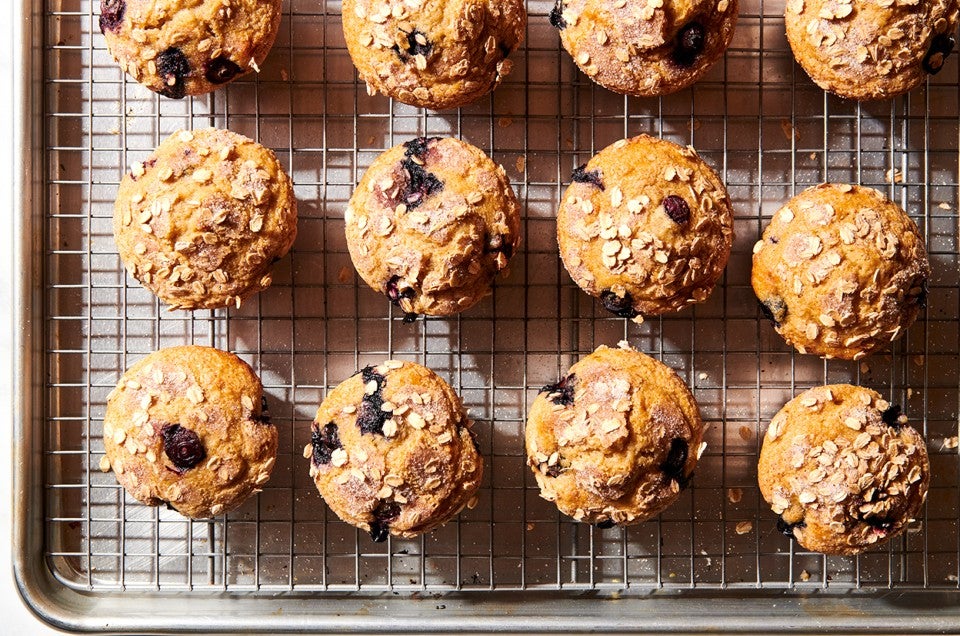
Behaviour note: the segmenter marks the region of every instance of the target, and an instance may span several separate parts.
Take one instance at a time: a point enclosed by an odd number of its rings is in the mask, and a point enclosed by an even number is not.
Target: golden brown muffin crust
[[[376,366],[368,366],[333,389],[321,404],[312,428],[312,440],[304,449],[304,456],[310,459],[310,474],[327,505],[344,521],[369,532],[375,541],[384,541],[388,534],[411,538],[450,521],[465,505],[473,506],[483,473],[483,460],[477,451],[470,423],[460,401],[450,386],[431,370],[413,362],[390,360]]]
[[[453,138],[418,138],[390,149],[377,158],[363,176],[348,205],[345,215],[346,238],[352,261],[361,277],[373,289],[385,294],[407,314],[451,315],[469,308],[490,293],[491,285],[498,274],[507,275],[507,264],[520,242],[520,209],[504,170],[476,147]]]
[[[722,181],[691,149],[645,135],[632,138],[618,141],[595,155],[587,164],[574,172],[573,181],[563,195],[557,219],[558,242],[564,266],[578,286],[591,296],[598,297],[607,309],[623,317],[664,314],[707,299],[726,266],[733,240],[733,219],[730,201]]]
[[[802,192],[777,212],[754,247],[752,285],[764,311],[784,339],[802,353],[809,353],[829,358],[859,359],[899,338],[916,319],[924,303],[930,270],[924,243],[916,225],[899,206],[874,189],[846,184],[823,184]]]
[[[135,499],[153,507],[165,503],[187,517],[202,518],[223,514],[238,506],[267,482],[274,466],[278,443],[277,430],[262,411],[262,389],[260,381],[248,365],[232,354],[208,347],[183,346],[162,349],[147,356],[130,367],[109,396],[103,426],[103,440],[106,452],[100,469],[113,471],[118,481]]]
[[[523,40],[527,19],[524,1],[517,0],[344,0],[342,10],[344,34],[349,54],[370,94],[382,93],[405,103],[425,108],[444,109],[466,105],[496,88],[511,69],[512,63],[507,57]]]
[[[119,185],[114,214],[114,234],[120,256],[130,274],[173,309],[217,308],[236,304],[271,284],[270,270],[274,261],[285,255],[295,240],[297,229],[297,207],[291,182],[271,150],[231,131],[212,129],[176,132],[165,140],[145,162],[135,164]]]
[[[804,69],[821,88],[847,98],[862,100],[887,99],[908,92],[922,83],[930,75],[940,71],[946,57],[954,47],[954,36],[958,22],[958,2],[954,0],[786,0],[785,19],[787,35],[795,57]]]
[[[758,467],[759,485],[764,498],[781,518],[780,530],[792,536],[805,548],[830,554],[850,555],[860,553],[901,533],[920,512],[928,491],[930,468],[924,441],[918,432],[906,424],[906,418],[873,390],[849,385],[830,385],[805,391],[789,402],[775,415],[765,434]]]
[[[582,71],[602,86],[619,93],[637,96],[656,96],[676,92],[694,83],[722,56],[733,36],[739,9],[737,0],[559,0],[550,15],[550,22],[560,30],[561,41]]]
[[[621,343],[618,348],[601,347],[572,366],[567,377],[541,390],[530,409],[525,432],[527,457],[544,499],[555,502],[560,511],[579,521],[631,525],[653,517],[674,502],[689,481],[704,447],[702,422],[697,404],[685,383],[666,365]]]
[[[251,70],[258,71],[274,42],[281,22],[281,0],[101,0],[100,27],[112,56],[126,73],[151,90],[171,98],[205,94]]]

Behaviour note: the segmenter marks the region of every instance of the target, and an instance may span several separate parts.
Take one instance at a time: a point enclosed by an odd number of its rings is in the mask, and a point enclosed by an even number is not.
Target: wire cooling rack
[[[739,26],[726,58],[693,88],[662,99],[627,99],[595,86],[575,69],[548,20],[550,1],[529,0],[529,27],[512,74],[492,96],[460,110],[435,114],[365,94],[344,47],[337,1],[295,0],[285,3],[281,33],[261,72],[204,97],[177,101],[157,97],[123,76],[106,51],[92,0],[46,0],[44,17],[44,235],[45,395],[43,482],[47,568],[68,588],[107,593],[125,590],[432,592],[478,590],[604,591],[641,594],[657,589],[810,590],[957,589],[960,572],[960,484],[953,438],[958,432],[960,301],[958,294],[958,64],[953,58],[925,89],[890,102],[860,106],[824,95],[793,62],[783,32],[783,1],[742,0]],[[273,148],[293,178],[300,203],[299,236],[290,256],[277,264],[272,287],[237,310],[168,312],[124,273],[110,235],[113,200],[122,173],[175,129],[212,126],[226,127]],[[736,241],[725,278],[706,303],[638,325],[611,316],[572,284],[558,260],[553,217],[570,170],[616,139],[642,132],[693,145],[727,183],[736,214]],[[793,353],[759,315],[749,283],[750,249],[772,213],[795,192],[826,179],[878,186],[907,209],[925,234],[934,271],[928,304],[920,320],[892,350],[859,363],[827,362]],[[658,518],[627,529],[599,529],[564,518],[541,498],[524,460],[522,426],[532,397],[583,354],[624,338],[677,370],[693,389],[708,424],[707,447],[691,489]],[[379,152],[417,135],[450,135],[469,140],[504,165],[523,206],[523,245],[492,297],[459,317],[405,323],[384,297],[367,289],[353,271],[345,245],[342,216],[355,182]],[[388,357],[420,361],[450,381],[474,417],[487,473],[477,507],[426,537],[377,544],[327,511],[299,453],[309,438],[309,423],[325,393],[359,367]],[[226,517],[197,522],[134,502],[99,465],[105,398],[127,366],[157,348],[185,343],[209,344],[236,352],[260,373],[281,442],[276,468],[263,493]],[[872,387],[901,405],[928,441],[934,475],[928,503],[915,527],[888,545],[854,559],[801,552],[780,534],[756,487],[755,464],[765,424],[787,399],[813,384],[850,381]]]

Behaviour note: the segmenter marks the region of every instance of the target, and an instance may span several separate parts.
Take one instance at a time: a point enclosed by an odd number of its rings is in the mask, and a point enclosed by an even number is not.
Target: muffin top
[[[407,104],[431,109],[446,109],[466,105],[496,88],[511,69],[513,63],[507,58],[523,41],[527,19],[524,2],[519,0],[344,0],[342,9],[343,25],[347,48],[361,79],[366,82],[370,94],[382,93]]]
[[[136,499],[148,505],[166,504],[187,517],[201,518],[219,515],[236,507],[266,483],[274,467],[279,436],[265,411],[261,383],[250,367],[233,354],[207,347],[181,346],[163,349],[146,356],[128,369],[108,397],[103,427],[103,440],[106,452],[101,462],[101,470],[112,470],[120,484]]]
[[[655,96],[673,93],[694,83],[721,57],[732,39],[738,16],[738,0],[656,0],[633,2],[622,0],[558,0],[550,15],[551,24],[559,29],[562,43],[582,71],[602,86],[619,93],[637,96]]]
[[[784,339],[802,353],[809,353],[829,358],[859,359],[897,340],[916,319],[924,303],[930,270],[924,243],[916,225],[899,206],[874,189],[846,184],[821,184],[799,194],[777,212],[754,247],[752,283],[762,309]]]
[[[350,201],[345,214],[346,237],[351,258],[359,274],[370,287],[384,294],[407,314],[451,315],[469,308],[489,294],[494,278],[504,271],[520,240],[520,209],[504,170],[476,147],[453,138],[418,138],[387,150],[376,159],[363,176]]]
[[[728,259],[733,239],[733,217],[729,199],[723,183],[692,148],[683,148],[671,142],[643,135],[609,145],[573,173],[573,181],[564,193],[557,218],[558,241],[562,260],[573,281],[588,294],[598,298],[609,311],[624,317],[663,314],[706,299],[721,276]]]
[[[527,457],[544,499],[555,502],[560,511],[581,522],[630,525],[654,516],[671,504],[688,484],[703,448],[703,426],[697,403],[684,382],[666,365],[623,344],[618,348],[601,347],[576,363],[558,383],[543,388],[531,406],[525,432]]]
[[[252,70],[257,71],[271,49],[279,29],[281,18],[281,0],[101,0],[99,26],[111,55],[130,76],[151,90],[167,97],[178,99],[188,95],[199,95],[210,92]]]
[[[842,555],[857,554],[902,532],[919,513],[928,491],[930,468],[924,441],[916,430],[907,425],[899,407],[891,405],[873,390],[849,385],[830,385],[805,391],[789,402],[773,417],[764,437],[758,468],[760,490],[775,514],[781,515],[779,528],[809,550]]]
[[[389,360],[379,365],[366,367],[333,389],[321,405],[312,428],[311,442],[304,448],[304,456],[311,460],[310,474],[328,506],[344,521],[368,531],[374,541],[384,541],[389,534],[410,538],[446,523],[465,506],[474,502],[483,472],[483,459],[479,454],[461,401],[448,384],[431,370],[413,362]]]
[[[172,308],[192,309],[238,306],[244,298],[271,285],[270,269],[274,261],[285,255],[296,239],[297,207],[291,182],[271,150],[231,131],[212,129],[176,132],[166,139],[145,162],[135,164],[119,185],[114,214],[114,235],[121,258],[130,274]]]
[[[957,0],[786,0],[785,19],[787,35],[795,57],[804,69],[821,88],[847,98],[859,100],[874,100],[891,98],[911,90],[921,84],[929,75],[938,73],[955,45],[954,34],[957,28],[959,7]]]

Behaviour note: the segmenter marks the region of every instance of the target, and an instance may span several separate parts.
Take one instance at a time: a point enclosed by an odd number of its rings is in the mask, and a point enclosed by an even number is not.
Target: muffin
[[[898,339],[916,319],[925,302],[930,269],[924,244],[916,225],[901,208],[874,189],[846,184],[823,184],[804,191],[776,213],[753,249],[752,285],[763,311],[786,341],[800,351],[828,358],[859,359]]]
[[[263,487],[274,467],[279,437],[267,414],[260,381],[248,365],[233,354],[202,346],[181,346],[158,350],[130,366],[108,398],[103,427],[105,454],[100,463],[101,470],[112,471],[125,490],[138,501],[151,506],[164,504],[189,518],[205,518],[229,512]]]
[[[958,1],[952,0],[867,1],[863,0],[787,0],[785,12],[786,31],[794,56],[813,81],[825,90],[853,100],[872,100],[892,98],[907,92],[922,84],[928,76],[938,73],[955,45],[954,35],[958,21]]]
[[[636,524],[658,514],[674,502],[690,481],[699,458],[704,449],[703,426],[697,404],[686,385],[671,368],[622,342],[619,348],[601,347],[575,364],[557,384],[544,387],[531,406],[525,431],[527,459],[544,499],[555,502],[559,510],[575,519],[605,526]]]
[[[377,366],[368,366],[333,389],[322,403],[312,427],[311,442],[304,447],[304,457],[310,459],[310,474],[328,507],[343,521],[369,532],[373,541],[382,542],[391,534],[407,538],[425,533],[449,521],[465,506],[474,507],[484,465],[460,400],[451,387],[431,370],[413,362],[389,360]]]
[[[273,45],[281,21],[281,0],[100,0],[99,26],[111,55],[126,73],[151,90],[167,97],[179,99],[187,95],[204,95],[252,70],[257,71]]]
[[[291,182],[272,151],[232,131],[212,129],[176,132],[165,140],[145,162],[134,164],[119,186],[114,215],[114,234],[119,253],[128,272],[173,309],[214,308],[235,305],[239,308],[243,299],[270,286],[272,263],[287,254],[297,235],[297,207]]]
[[[512,63],[506,58],[522,43],[527,18],[523,0],[419,0],[415,3],[408,0],[344,0],[342,7],[343,28],[348,51],[370,95],[381,93],[404,103],[424,108],[443,109],[459,107],[474,101],[496,88],[511,69]]]
[[[614,142],[572,173],[572,182],[564,193],[557,217],[558,243],[563,264],[576,284],[588,294],[599,298],[606,309],[622,317],[664,314],[706,299],[721,276],[729,256],[733,238],[733,219],[730,201],[722,181],[691,149],[645,135]]]
[[[813,388],[792,399],[774,416],[765,434],[758,467],[759,484],[763,496],[774,512],[779,515],[778,528],[808,550],[839,555],[857,554],[900,534],[920,513],[928,491],[930,468],[924,441],[916,430],[907,425],[899,407],[891,405],[872,390],[844,384]]]
[[[550,15],[550,23],[559,29],[562,44],[582,71],[601,86],[618,93],[636,96],[657,96],[676,92],[691,85],[706,73],[721,57],[732,39],[738,16],[738,0],[651,0],[647,2],[626,2],[622,0],[558,0]]]
[[[483,152],[470,144],[451,138],[418,138],[387,150],[376,159],[363,176],[345,211],[345,226],[348,249],[357,272],[371,288],[384,294],[411,319],[418,314],[446,316],[468,309],[490,293],[493,280],[502,272],[505,276],[508,261],[519,244],[520,209],[503,168],[489,159]]]

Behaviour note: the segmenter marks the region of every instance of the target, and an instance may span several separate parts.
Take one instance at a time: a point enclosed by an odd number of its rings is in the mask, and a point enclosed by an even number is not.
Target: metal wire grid
[[[337,592],[500,590],[807,589],[957,588],[960,571],[960,492],[956,454],[941,441],[957,434],[960,301],[958,294],[958,72],[953,60],[926,90],[889,103],[859,107],[822,94],[793,63],[783,35],[782,1],[742,0],[739,29],[724,62],[692,89],[658,100],[627,99],[598,88],[576,71],[547,20],[549,0],[529,0],[529,28],[513,74],[492,97],[451,114],[426,112],[364,94],[344,48],[337,2],[289,1],[279,39],[258,77],[243,79],[210,96],[178,102],[159,98],[124,78],[104,49],[93,0],[46,0],[45,35],[46,194],[45,217],[46,414],[44,502],[48,566],[66,587],[103,592],[125,589]],[[213,125],[228,127],[273,147],[294,180],[300,204],[299,237],[290,257],[277,264],[273,287],[238,310],[169,313],[124,274],[110,236],[113,197],[125,166],[142,158],[173,129]],[[559,262],[554,237],[554,211],[571,169],[614,140],[643,131],[695,146],[727,183],[736,211],[736,245],[724,280],[705,304],[639,326],[611,317],[573,286]],[[892,351],[857,365],[795,355],[759,317],[749,283],[750,248],[770,216],[795,191],[826,179],[871,184],[889,193],[913,214],[925,233],[935,272],[924,317]],[[538,493],[524,462],[522,432],[528,402],[578,357],[623,338],[672,365],[692,386],[709,426],[708,444],[692,488],[659,518],[632,528],[601,530],[563,518]],[[342,211],[361,172],[381,150],[421,134],[460,136],[478,145],[504,165],[524,206],[523,247],[490,300],[456,318],[403,324],[383,298],[364,288],[352,270],[343,239]],[[455,386],[474,416],[487,471],[478,507],[427,537],[376,544],[325,510],[300,456],[315,409],[327,391],[364,364],[386,357],[413,359],[431,366]],[[236,351],[261,374],[282,445],[276,469],[264,492],[231,515],[204,523],[134,502],[97,465],[103,449],[100,434],[106,396],[126,366],[154,349],[190,341]],[[929,501],[919,526],[888,546],[856,559],[801,552],[777,531],[755,485],[755,463],[765,423],[787,399],[808,386],[843,380],[869,385],[899,402],[928,439],[934,475]]]

